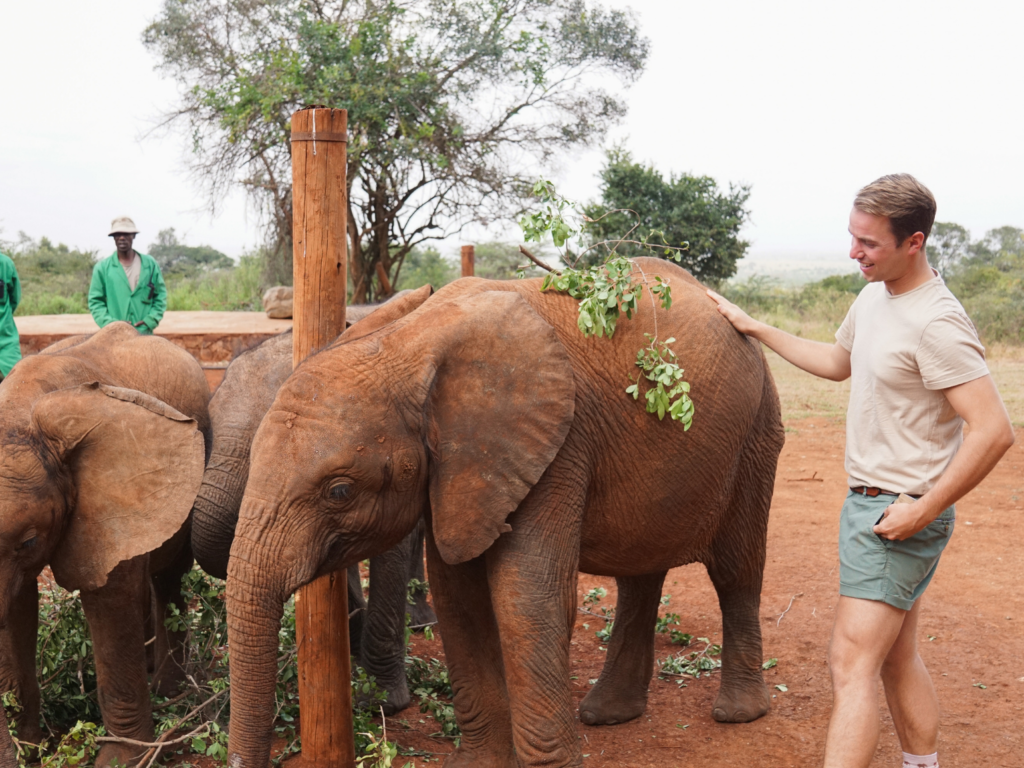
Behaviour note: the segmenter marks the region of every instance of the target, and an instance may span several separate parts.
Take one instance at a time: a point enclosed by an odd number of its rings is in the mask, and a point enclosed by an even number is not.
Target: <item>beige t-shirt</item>
[[[134,253],[133,259],[128,267],[124,267],[123,262],[121,265],[125,272],[131,291],[135,291],[139,281],[141,272],[141,259],[137,253]]]
[[[932,280],[908,292],[893,297],[882,282],[869,284],[861,291],[836,335],[837,342],[851,352],[851,392],[847,418],[846,468],[850,487],[866,486],[915,495],[926,493],[943,473],[962,443],[962,421],[940,390],[972,381],[989,373],[975,325],[938,275]]]

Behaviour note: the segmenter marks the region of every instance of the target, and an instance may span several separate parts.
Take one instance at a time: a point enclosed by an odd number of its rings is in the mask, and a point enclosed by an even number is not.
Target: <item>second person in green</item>
[[[116,252],[98,262],[94,266],[88,301],[90,312],[100,328],[119,320],[130,322],[140,333],[151,334],[162,318],[166,308],[167,294],[166,287],[157,262],[151,256],[137,252],[131,247],[138,230],[129,217],[120,217],[113,220],[109,235],[114,238]]]
[[[0,253],[0,380],[8,375],[11,369],[21,358],[19,335],[13,317],[21,298],[21,288],[14,262],[7,255]]]

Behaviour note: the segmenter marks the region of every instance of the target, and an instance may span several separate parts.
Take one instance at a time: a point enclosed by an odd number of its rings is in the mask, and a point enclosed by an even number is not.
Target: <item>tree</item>
[[[640,221],[630,240],[647,235],[653,230],[664,232],[664,243],[673,246],[690,245],[681,255],[680,263],[699,279],[717,284],[735,274],[737,261],[744,256],[749,243],[739,238],[739,232],[749,215],[745,207],[750,194],[750,186],[730,184],[728,194],[721,191],[712,177],[670,174],[667,180],[653,166],[635,162],[629,152],[617,147],[608,152],[605,165],[601,171],[601,200],[586,206],[586,214],[597,221],[588,229],[597,240],[623,238]],[[652,254],[647,250],[636,245],[621,244],[617,252],[631,256]],[[604,259],[603,251],[595,248],[586,258],[592,264]],[[637,215],[625,212],[607,213],[616,209],[632,211]],[[662,237],[656,236],[651,242],[659,242]]]
[[[191,169],[213,203],[230,187],[241,183],[260,212],[278,257],[275,268],[279,276],[288,275],[291,255],[290,114],[305,105],[322,104],[349,110],[349,261],[355,303],[370,300],[382,292],[374,274],[380,264],[393,283],[407,254],[418,244],[458,232],[466,223],[515,216],[529,191],[527,177],[574,146],[592,143],[625,112],[625,104],[605,89],[611,74],[627,85],[641,73],[649,50],[630,13],[590,6],[583,0],[372,0],[166,0],[161,13],[144,33],[144,42],[158,57],[158,67],[182,85],[182,102],[165,124],[183,123],[192,142]]]
[[[538,277],[544,274],[540,269],[529,262],[516,245],[497,241],[492,241],[479,244],[475,246],[475,276],[483,278],[501,280],[516,279],[520,267],[527,266],[523,271],[525,277]],[[542,257],[543,253],[535,254]]]
[[[158,263],[165,274],[190,274],[200,271],[234,267],[234,263],[231,258],[209,246],[188,246],[178,241],[174,228],[158,231],[157,242],[149,245],[149,253]]]
[[[413,248],[406,256],[403,270],[399,275],[396,290],[414,289],[429,284],[436,290],[458,278],[460,272],[452,262],[443,258],[435,247]]]
[[[970,246],[970,234],[968,230],[959,224],[944,222],[935,222],[929,237],[926,249],[931,266],[938,271],[941,276],[948,277],[953,269],[968,255]]]
[[[988,230],[984,238],[975,242],[970,245],[970,261],[972,265],[992,265],[1005,273],[1019,266],[1024,256],[1024,230],[1010,225]]]

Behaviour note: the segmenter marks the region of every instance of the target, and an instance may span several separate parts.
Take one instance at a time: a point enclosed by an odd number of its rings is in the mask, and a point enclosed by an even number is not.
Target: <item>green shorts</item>
[[[909,539],[897,541],[880,538],[873,530],[887,508],[896,498],[888,495],[869,497],[850,491],[844,504],[841,515],[839,545],[840,567],[840,595],[884,602],[902,610],[910,610],[931,581],[941,555],[953,531],[956,507],[951,506],[942,512],[937,519]]]

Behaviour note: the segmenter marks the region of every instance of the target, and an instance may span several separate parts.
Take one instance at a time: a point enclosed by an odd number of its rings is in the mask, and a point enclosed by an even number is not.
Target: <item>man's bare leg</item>
[[[882,667],[901,631],[907,612],[878,601],[840,596],[830,648],[829,661],[833,685],[833,708],[826,741],[825,768],[866,768],[873,758],[878,742],[880,718],[879,714],[878,687]]]
[[[900,632],[882,666],[881,675],[889,708],[904,752],[919,755],[929,755],[937,752],[937,744],[939,720],[939,703],[929,674],[918,653],[917,642],[917,629],[921,603],[920,598],[906,615]]]

